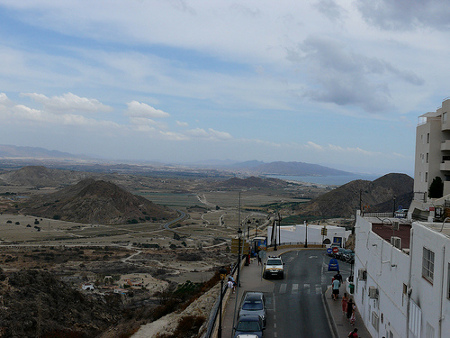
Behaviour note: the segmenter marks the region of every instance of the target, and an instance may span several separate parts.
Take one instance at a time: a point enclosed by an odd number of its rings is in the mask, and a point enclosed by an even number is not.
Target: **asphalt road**
[[[272,295],[267,295],[268,319],[267,330],[263,333],[267,337],[331,337],[332,335],[322,300],[322,295],[330,284],[332,277],[335,273],[327,271],[330,258],[323,251],[315,250],[302,250],[283,254],[282,258],[285,263],[285,278],[281,280],[275,280]],[[342,273],[347,275],[348,264],[339,262]]]

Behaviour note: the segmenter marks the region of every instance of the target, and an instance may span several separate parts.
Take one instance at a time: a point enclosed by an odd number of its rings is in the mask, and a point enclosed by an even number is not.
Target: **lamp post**
[[[227,270],[223,267],[222,266],[219,270],[221,284],[220,289],[219,308],[219,321],[218,334],[218,338],[221,338],[222,336],[222,310],[223,290],[223,286],[224,280],[226,276]]]
[[[308,234],[307,227],[307,221],[304,221],[305,229],[306,232],[305,237],[305,243],[304,247],[306,248],[308,247],[307,238]]]
[[[235,301],[235,305],[233,319],[233,329],[234,327],[236,318],[237,308],[238,295],[239,291],[240,283],[240,271],[241,251],[241,246],[242,230],[239,223],[238,236],[238,241],[239,245],[238,248],[237,277],[237,284]]]

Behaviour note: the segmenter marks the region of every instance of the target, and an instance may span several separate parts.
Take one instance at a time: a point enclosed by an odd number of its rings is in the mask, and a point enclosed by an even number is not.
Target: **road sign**
[[[333,253],[338,253],[339,252],[339,248],[337,247],[333,247],[332,250]]]
[[[231,244],[231,253],[238,254],[239,248],[239,239],[235,238],[236,239],[232,239]],[[249,250],[249,243],[241,239],[241,252],[244,254],[248,254]],[[243,244],[243,248],[242,246]]]
[[[332,252],[332,248],[327,248],[327,254],[331,254]]]
[[[321,228],[321,235],[325,235],[326,237],[327,233],[327,229],[328,228],[325,227]]]

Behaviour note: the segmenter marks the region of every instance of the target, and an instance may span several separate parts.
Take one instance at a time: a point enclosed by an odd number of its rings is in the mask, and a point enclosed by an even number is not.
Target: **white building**
[[[277,232],[273,237],[277,239],[277,244],[298,243],[305,243],[306,235],[308,244],[337,244],[342,247],[344,247],[347,240],[351,232],[352,231],[346,231],[344,227],[307,224],[307,230],[305,224],[298,225],[276,227]],[[272,226],[268,226],[267,231],[267,243],[268,245],[272,243]],[[322,229],[326,228],[326,235],[322,235]]]
[[[409,223],[401,219],[397,231],[395,221],[384,223],[374,217],[362,217],[358,213],[355,230],[356,239],[355,250],[355,301],[365,325],[373,337],[395,338],[400,337],[450,337],[450,234],[450,224],[419,222]]]

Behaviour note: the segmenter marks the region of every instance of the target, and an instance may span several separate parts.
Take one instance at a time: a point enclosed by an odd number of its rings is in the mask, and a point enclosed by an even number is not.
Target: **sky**
[[[381,174],[399,171],[413,176],[416,126],[420,115],[437,109],[450,94],[448,79],[450,72],[450,3],[440,0],[318,0],[314,1],[224,0],[66,0],[0,0],[0,144],[37,147],[122,161],[158,161],[168,163],[188,163],[214,160],[227,161],[294,161],[318,164],[349,171]]]

